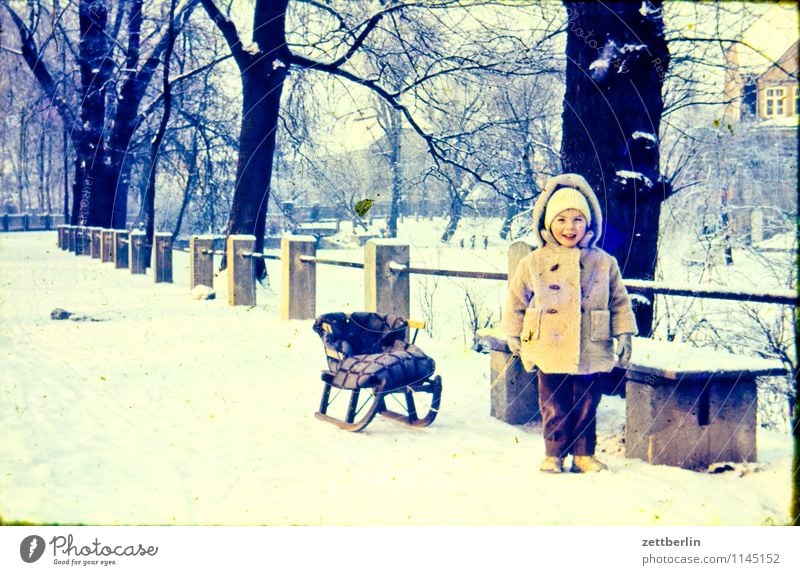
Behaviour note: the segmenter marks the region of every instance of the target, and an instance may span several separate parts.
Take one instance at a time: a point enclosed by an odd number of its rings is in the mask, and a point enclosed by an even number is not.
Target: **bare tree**
[[[538,45],[511,34],[499,37],[479,21],[479,9],[495,2],[464,2],[460,0],[439,0],[422,4],[394,2],[376,6],[372,3],[296,1],[271,2],[256,0],[252,20],[252,44],[243,40],[239,27],[211,0],[202,0],[203,6],[226,40],[241,73],[244,110],[241,134],[236,188],[227,233],[250,233],[256,236],[256,250],[263,245],[264,225],[270,190],[281,94],[289,69],[305,69],[333,75],[373,92],[401,113],[404,122],[424,140],[431,156],[438,165],[456,166],[477,180],[483,180],[481,173],[452,159],[455,151],[451,139],[431,136],[416,117],[414,100],[425,106],[425,98],[436,84],[447,76],[482,70],[500,75],[529,73],[536,68]],[[444,47],[428,44],[401,43],[404,51],[394,54],[382,53],[376,39],[392,31],[383,25],[392,14],[408,14],[408,21],[428,17],[447,27],[441,14],[458,9],[473,25],[473,39],[456,32],[459,44]],[[406,59],[414,71],[399,91],[386,81],[386,72],[391,69],[393,57]],[[294,10],[292,23],[298,26],[287,31],[287,11],[290,7]],[[358,62],[372,56],[376,63],[361,69]],[[261,261],[257,272],[262,278],[266,270]],[[290,34],[292,45],[286,40]]]
[[[138,110],[169,42],[168,26],[159,17],[146,23],[154,28],[143,43],[142,38],[144,20],[142,0],[124,0],[116,4],[112,13],[104,0],[80,0],[77,5],[78,37],[74,37],[65,21],[76,16],[70,12],[72,5],[62,6],[56,1],[51,12],[39,2],[28,2],[28,12],[24,16],[7,0],[2,0],[2,4],[18,32],[21,55],[44,93],[58,112],[63,124],[69,128],[75,154],[74,165],[72,222],[78,224],[124,227],[125,223],[130,175],[127,159],[128,147],[137,128],[143,119]],[[63,45],[62,54],[70,52],[80,73],[80,85],[71,82],[68,69],[61,70],[62,78],[53,73],[58,67],[53,54],[55,44]],[[175,11],[179,28],[196,5],[196,0],[183,0]]]

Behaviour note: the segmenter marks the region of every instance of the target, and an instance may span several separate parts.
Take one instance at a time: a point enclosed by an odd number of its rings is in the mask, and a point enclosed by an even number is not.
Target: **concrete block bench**
[[[747,462],[756,460],[757,376],[781,376],[787,373],[780,362],[691,347],[685,344],[634,338],[632,360],[627,370],[618,370],[624,379],[626,402],[625,457],[642,459],[652,464],[662,464],[700,470],[718,462]],[[486,329],[478,331],[478,340],[483,350],[489,352],[491,368],[491,416],[515,425],[539,419],[536,373],[526,373],[518,359],[512,357],[501,330]]]
[[[663,464],[699,470],[718,462],[741,462],[756,461],[757,376],[781,376],[787,373],[781,362],[692,347],[684,344],[634,338],[631,365],[626,373],[626,412],[625,445],[626,457],[642,459],[653,464]]]
[[[538,389],[537,376],[535,372],[530,373],[526,372],[520,360],[511,354],[504,335],[500,329],[479,329],[476,336],[481,350],[490,354],[490,415],[510,424],[522,424],[541,420],[538,402]]]

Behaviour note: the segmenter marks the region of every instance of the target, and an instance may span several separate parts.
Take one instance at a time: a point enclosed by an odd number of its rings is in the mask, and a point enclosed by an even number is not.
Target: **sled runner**
[[[322,371],[323,391],[319,410],[315,414],[319,419],[332,423],[347,431],[357,432],[363,430],[378,414],[415,427],[428,426],[436,419],[440,403],[442,386],[440,376],[434,375],[435,362],[414,344],[417,332],[424,324],[408,321],[397,316],[365,312],[355,312],[351,314],[339,313],[324,314],[316,318],[313,328],[323,341],[329,369]],[[408,341],[409,327],[415,329],[413,341]]]

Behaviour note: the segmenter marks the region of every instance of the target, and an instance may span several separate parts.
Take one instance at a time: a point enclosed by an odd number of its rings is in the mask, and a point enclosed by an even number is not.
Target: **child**
[[[575,174],[563,174],[548,181],[533,210],[534,231],[540,246],[521,260],[509,284],[508,298],[504,315],[504,327],[512,353],[519,354],[526,371],[538,366],[538,387],[546,454],[540,468],[541,472],[558,473],[564,471],[564,457],[573,454],[571,472],[594,472],[608,468],[594,456],[596,441],[596,410],[601,397],[599,374],[613,370],[616,361],[625,366],[630,358],[632,334],[636,334],[636,323],[616,259],[596,246],[602,231],[602,215],[598,199],[584,178]],[[613,337],[617,339],[616,354]]]

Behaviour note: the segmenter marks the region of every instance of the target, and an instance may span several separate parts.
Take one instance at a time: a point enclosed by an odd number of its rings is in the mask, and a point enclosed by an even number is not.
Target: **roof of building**
[[[790,80],[796,82],[798,77],[798,41],[795,41],[786,51],[782,56],[757,78],[757,82],[778,82]]]

